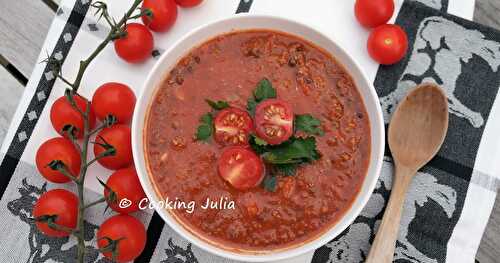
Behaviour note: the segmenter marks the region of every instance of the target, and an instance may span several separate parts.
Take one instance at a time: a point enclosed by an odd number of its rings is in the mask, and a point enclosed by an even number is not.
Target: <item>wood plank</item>
[[[500,256],[500,194],[497,194],[495,205],[493,209],[492,214],[489,221],[482,239],[479,249],[477,253],[476,258],[480,263],[495,263],[499,262]]]
[[[476,256],[476,259],[481,263],[494,263],[499,262],[500,256],[500,195],[497,194],[495,205],[492,211],[490,219],[486,228]],[[500,30],[500,1],[496,0],[476,0],[475,12],[474,17],[474,21],[496,28]]]
[[[3,56],[26,77],[30,76],[35,64],[37,63],[38,56],[51,23],[54,14],[45,3],[39,0],[0,0],[0,53]]]
[[[490,26],[495,28],[500,29],[500,0],[476,0],[475,13],[474,17],[474,21]]]
[[[24,88],[4,67],[0,66],[0,94],[2,94],[2,103],[0,103],[0,145],[3,140],[9,127],[10,123],[22,94]]]

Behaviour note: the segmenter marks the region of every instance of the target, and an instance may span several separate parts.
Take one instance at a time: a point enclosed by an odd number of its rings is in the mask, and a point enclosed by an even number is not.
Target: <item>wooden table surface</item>
[[[0,104],[0,142],[2,141],[8,128],[9,124],[27,81],[36,63],[38,63],[37,59],[47,32],[58,5],[59,0],[0,0],[0,93],[2,97]],[[475,260],[484,263],[491,263],[500,262],[500,195],[497,195],[496,203]],[[474,21],[500,29],[500,0],[476,0]]]

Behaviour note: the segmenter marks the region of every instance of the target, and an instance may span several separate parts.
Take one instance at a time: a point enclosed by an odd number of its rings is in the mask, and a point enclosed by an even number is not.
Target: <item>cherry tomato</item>
[[[228,182],[235,188],[240,190],[244,190],[258,186],[261,182],[264,176],[264,165],[262,160],[252,151],[242,146],[233,146],[224,149],[217,162],[218,173],[222,178]]]
[[[280,99],[268,99],[258,104],[255,113],[255,127],[257,135],[271,145],[276,145],[288,140],[293,133],[293,124],[294,116],[290,104]]]
[[[101,225],[97,233],[97,243],[99,248],[103,248],[109,245],[109,241],[105,238],[109,238],[115,241],[119,239],[117,246],[116,262],[126,262],[131,261],[138,257],[144,249],[146,242],[146,231],[144,225],[138,220],[132,216],[123,214],[119,214],[109,218]],[[112,259],[112,251],[103,253],[106,258]]]
[[[182,7],[193,7],[198,5],[204,0],[175,0],[178,5]]]
[[[81,165],[81,160],[80,153],[71,141],[65,138],[57,137],[48,140],[41,145],[37,151],[36,156],[36,165],[40,173],[49,181],[55,183],[65,183],[72,180],[60,172],[52,169],[48,165],[53,161],[61,161],[74,176],[78,176]]]
[[[153,17],[142,16],[142,20],[145,25],[149,27],[152,31],[159,32],[164,32],[168,30],[172,27],[176,20],[177,16],[177,6],[174,0],[144,0],[142,8],[151,10]]]
[[[132,165],[133,161],[131,143],[131,131],[129,127],[125,125],[120,124],[116,124],[108,128],[101,130],[96,137],[96,144],[94,144],[94,153],[96,157],[107,150],[100,144],[105,144],[106,142],[111,145],[115,148],[115,155],[111,156],[107,156],[102,158],[97,161],[106,168],[110,169],[115,170],[127,167]]]
[[[387,23],[392,16],[394,12],[394,0],[357,0],[355,4],[355,15],[359,23],[364,26],[369,28],[373,28],[383,24]]]
[[[62,96],[55,101],[52,105],[50,112],[50,116],[51,122],[54,128],[57,132],[63,136],[67,137],[67,133],[63,131],[66,127],[72,125],[75,129],[75,138],[82,138],[84,129],[84,120],[83,116],[79,113],[77,109],[73,108],[66,96]],[[86,99],[79,95],[75,95],[73,98],[77,107],[84,113],[87,108],[87,99]],[[95,117],[94,113],[92,109],[90,109],[89,117],[89,121],[90,129],[94,128],[95,124]]]
[[[248,143],[248,137],[250,133],[253,129],[253,122],[248,112],[240,109],[231,107],[220,111],[217,115],[214,122],[215,130],[215,140],[219,143],[223,145],[243,145]]]
[[[92,108],[98,119],[102,121],[109,115],[116,117],[118,123],[128,123],[132,117],[134,108],[135,106],[136,98],[133,91],[125,84],[113,82],[102,84],[95,92],[92,99]]]
[[[115,211],[121,213],[131,213],[139,210],[139,204],[146,196],[141,185],[135,169],[134,167],[128,167],[130,168],[121,169],[114,172],[108,179],[106,184],[116,195],[116,202],[109,202],[108,200],[108,205]],[[131,201],[131,205],[125,208],[120,208],[118,204],[124,198],[125,198]],[[109,200],[110,191],[105,187],[104,192],[105,197]]]
[[[63,189],[53,189],[41,195],[35,204],[33,210],[33,215],[35,219],[44,216],[54,216],[55,218],[54,223],[58,225],[73,229],[77,227],[78,205],[79,202],[77,196],[71,192]],[[37,221],[35,224],[39,230],[48,236],[57,237],[62,237],[69,236],[71,233],[60,230],[57,230],[50,227],[47,222],[43,222]]]
[[[407,36],[405,32],[400,26],[394,25],[386,24],[388,25],[383,25],[376,28],[371,33],[367,43],[368,52],[373,59],[381,64],[390,65],[399,62],[405,55],[407,51],[408,45],[408,41]]]
[[[130,63],[138,63],[142,62],[151,56],[152,51],[154,46],[153,36],[146,26],[136,23],[131,23],[126,25],[126,36],[123,37],[114,41],[114,45],[117,55],[126,61]]]

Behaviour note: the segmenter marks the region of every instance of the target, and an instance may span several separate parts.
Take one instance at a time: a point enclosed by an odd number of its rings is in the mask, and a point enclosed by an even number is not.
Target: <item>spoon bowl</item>
[[[445,138],[448,127],[448,105],[446,96],[442,90],[437,86],[433,84],[423,84],[410,91],[408,94],[400,103],[396,111],[392,117],[388,133],[388,143],[395,163],[409,167],[418,170],[435,156],[439,150]]]

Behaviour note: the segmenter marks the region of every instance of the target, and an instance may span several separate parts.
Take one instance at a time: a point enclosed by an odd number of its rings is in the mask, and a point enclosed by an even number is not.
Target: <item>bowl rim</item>
[[[177,47],[194,35],[207,28],[226,22],[243,19],[267,19],[299,26],[325,39],[347,58],[353,67],[359,72],[358,76],[361,80],[357,85],[367,86],[370,97],[360,93],[366,108],[366,100],[375,100],[374,119],[370,118],[370,122],[371,147],[373,148],[375,141],[379,142],[379,147],[372,149],[365,178],[357,195],[350,207],[339,220],[317,236],[304,242],[299,245],[274,252],[270,251],[262,254],[245,254],[221,248],[210,243],[190,231],[165,209],[154,209],[164,221],[179,235],[198,247],[212,254],[234,260],[252,262],[260,262],[282,260],[296,257],[321,247],[343,232],[359,215],[368,202],[375,187],[381,172],[385,145],[385,132],[382,112],[378,96],[372,84],[368,79],[367,75],[357,61],[341,46],[335,40],[311,26],[291,19],[273,15],[242,13],[231,16],[220,18],[201,25],[193,29],[174,42],[160,57],[149,71],[143,84],[135,106],[132,123],[132,148],[134,161],[140,182],[149,200],[157,201],[161,198],[154,189],[150,191],[154,187],[150,179],[145,157],[143,141],[146,118],[150,104],[150,98],[145,98],[147,89],[153,89],[152,96],[156,94],[157,85],[154,88],[154,76],[162,66],[164,60]],[[186,55],[189,50],[216,36],[235,31],[230,28],[225,31],[213,35],[198,43],[194,43],[190,48],[178,57],[181,58]],[[295,33],[286,33],[303,38],[330,53],[327,49]],[[363,195],[362,192],[370,173],[375,173],[367,186]],[[146,107],[146,111],[138,111],[140,107]],[[268,28],[269,30],[285,32],[287,31]],[[252,30],[248,29],[235,29],[236,31]],[[337,54],[331,54],[338,61]],[[255,29],[266,29],[263,27],[255,27]],[[375,128],[373,122],[378,123]],[[333,227],[338,230],[332,232]],[[369,168],[374,165],[373,169]]]

